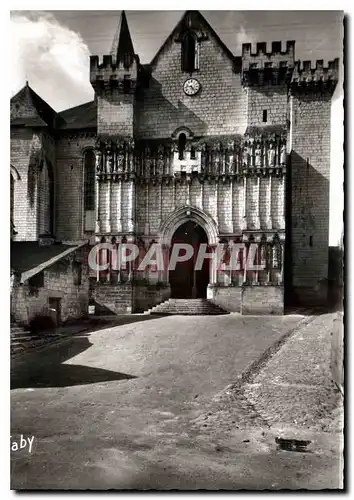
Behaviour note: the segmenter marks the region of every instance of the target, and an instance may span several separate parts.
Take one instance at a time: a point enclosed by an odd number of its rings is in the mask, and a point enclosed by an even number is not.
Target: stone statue
[[[280,154],[280,165],[285,165],[286,163],[286,146],[284,143],[281,145]]]
[[[279,267],[279,251],[278,244],[273,244],[272,249],[272,267],[275,269]]]
[[[109,173],[113,173],[114,169],[114,164],[115,156],[112,150],[109,150],[108,153],[108,171]]]
[[[127,144],[127,167],[129,172],[133,172],[134,170],[134,154],[135,142],[133,138],[129,138],[126,144]]]
[[[96,163],[95,166],[96,170],[96,174],[100,174],[102,171],[102,154],[101,150],[96,150],[95,153],[95,159]]]
[[[124,144],[120,144],[118,149],[117,158],[117,165],[119,173],[124,171],[125,163]]]
[[[269,144],[268,153],[268,166],[270,167],[274,167],[275,163],[275,151],[273,143],[271,143]]]
[[[248,167],[249,159],[249,148],[246,144],[243,149],[243,157],[242,161],[243,163],[243,167]]]
[[[261,159],[261,155],[262,153],[260,144],[257,144],[255,150],[255,166],[256,168],[260,168],[262,163]]]
[[[147,177],[151,175],[151,170],[150,172],[151,166],[151,161],[152,163],[151,156],[151,152],[149,147],[146,147],[144,153],[144,159],[143,159],[145,167],[145,174]]]
[[[159,176],[164,174],[165,161],[164,152],[164,146],[160,144],[158,147],[157,156],[157,168]]]

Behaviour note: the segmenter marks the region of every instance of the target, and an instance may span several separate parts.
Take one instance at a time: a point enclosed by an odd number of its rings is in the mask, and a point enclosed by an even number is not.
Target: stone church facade
[[[161,244],[165,256],[169,256],[174,242],[206,243],[211,253],[219,244],[258,243],[257,260],[265,265],[262,271],[219,271],[212,261],[197,272],[187,262],[174,271],[138,270],[133,264],[122,270],[111,269],[104,273],[90,272],[90,298],[116,312],[141,312],[171,297],[206,297],[229,311],[283,313],[284,303],[325,304],[327,294],[329,209],[330,137],[331,98],[338,79],[338,59],[325,65],[319,60],[313,68],[310,61],[295,61],[295,41],[273,42],[269,48],[265,43],[243,44],[241,57],[234,56],[199,12],[187,11],[149,65],[141,64],[135,52],[124,12],[110,55],[90,57],[90,81],[95,92],[94,101],[57,114],[27,86],[11,100],[11,175],[13,242],[33,241],[46,234],[62,242],[93,245],[102,241],[117,246],[123,242],[134,243],[145,251],[154,243]]]

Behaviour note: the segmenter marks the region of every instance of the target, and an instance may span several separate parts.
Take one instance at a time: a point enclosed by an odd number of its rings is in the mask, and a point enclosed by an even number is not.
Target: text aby
[[[29,453],[31,453],[34,439],[34,436],[28,437],[25,438],[22,434],[21,434],[18,440],[12,439],[12,436],[10,436],[10,443],[11,451],[14,452],[20,450],[18,449],[23,449],[28,448]]]

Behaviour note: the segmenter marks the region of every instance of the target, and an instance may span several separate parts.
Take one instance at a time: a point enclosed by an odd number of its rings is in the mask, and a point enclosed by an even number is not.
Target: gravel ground
[[[331,335],[335,314],[325,314],[315,318],[312,322],[295,332],[289,339],[271,358],[266,365],[244,388],[244,394],[246,398],[253,406],[261,417],[267,421],[270,426],[285,425],[300,426],[307,429],[342,432],[342,397],[331,380],[330,362],[331,346]]]

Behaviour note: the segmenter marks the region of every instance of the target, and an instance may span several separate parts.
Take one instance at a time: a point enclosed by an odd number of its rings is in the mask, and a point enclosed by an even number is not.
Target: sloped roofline
[[[23,283],[32,277],[63,258],[74,252],[83,246],[87,245],[87,242],[84,242],[65,250],[59,254],[26,271],[22,272],[21,275],[20,282]]]
[[[52,128],[55,128],[55,122],[57,118],[58,114],[46,101],[44,101],[29,85],[27,80],[26,83],[11,99],[10,102],[12,102],[16,99],[22,94],[28,93],[31,100],[33,106],[36,110],[39,116],[43,121],[47,125]],[[47,122],[46,118],[50,118],[50,123]]]
[[[182,25],[183,21],[189,13],[193,12],[199,17],[201,21],[216,40],[221,47],[232,62],[235,62],[235,57],[230,50],[220,38],[219,36],[211,26],[202,14],[198,10],[196,11],[186,10],[181,18],[165,41],[159,49],[152,60],[149,65],[151,67],[156,64],[157,61],[165,46],[171,41]]]

